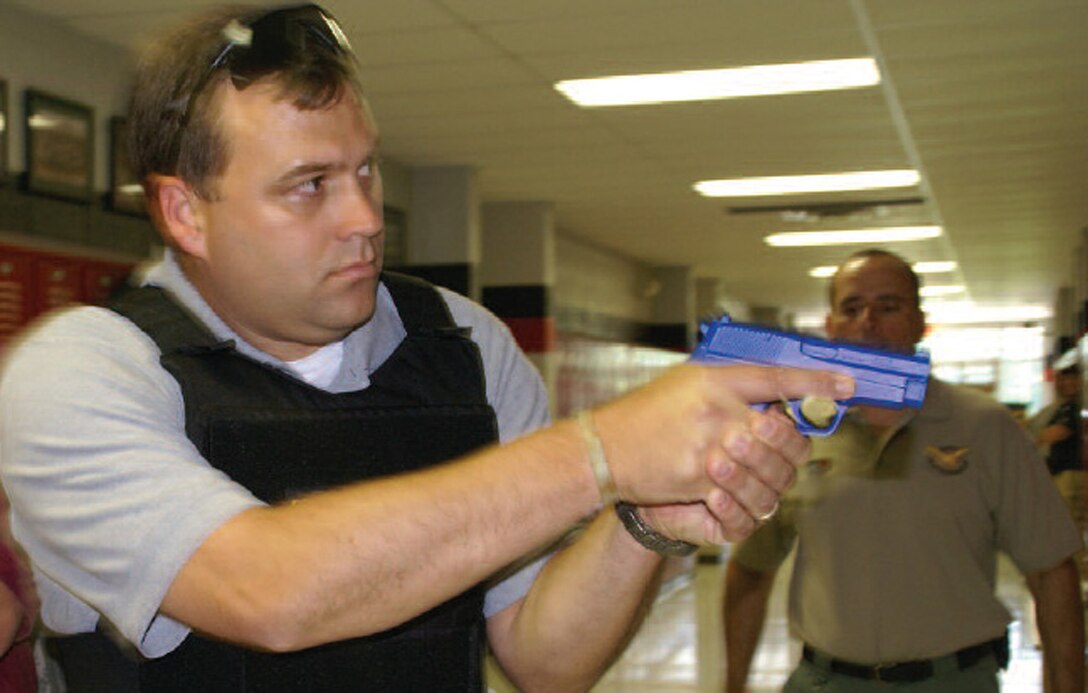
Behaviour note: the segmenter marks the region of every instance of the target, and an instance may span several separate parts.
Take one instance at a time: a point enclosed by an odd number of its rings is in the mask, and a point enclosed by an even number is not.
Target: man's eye
[[[358,177],[372,177],[377,174],[379,161],[377,156],[370,156],[358,170]]]
[[[321,191],[324,184],[324,176],[317,176],[307,180],[298,185],[297,188],[300,192],[307,194],[315,194]]]

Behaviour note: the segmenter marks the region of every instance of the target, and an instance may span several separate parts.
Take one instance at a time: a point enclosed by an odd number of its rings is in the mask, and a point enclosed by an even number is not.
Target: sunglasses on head
[[[346,36],[335,19],[318,5],[308,4],[275,9],[245,22],[233,20],[223,28],[222,34],[226,42],[192,90],[182,120],[182,130],[189,123],[194,103],[217,70],[226,69],[236,87],[242,88],[262,77],[285,68],[299,57],[316,49],[354,58],[354,54]]]

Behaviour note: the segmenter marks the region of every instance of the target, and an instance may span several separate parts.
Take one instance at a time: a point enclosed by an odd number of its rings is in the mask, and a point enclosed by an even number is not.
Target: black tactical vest
[[[497,440],[496,416],[487,402],[480,353],[464,329],[455,326],[439,293],[431,286],[409,277],[387,273],[383,275],[408,334],[389,359],[371,375],[371,386],[361,391],[332,395],[238,353],[230,342],[219,342],[160,289],[147,287],[127,293],[111,306],[150,335],[161,349],[161,365],[179,381],[184,397],[187,435],[210,462],[268,503],[361,480],[435,465]],[[482,691],[483,589],[480,585],[406,623],[383,633],[285,654],[256,652],[191,633],[178,648],[161,658],[135,660],[121,653],[101,634],[59,639],[59,655],[72,691],[185,691]]]

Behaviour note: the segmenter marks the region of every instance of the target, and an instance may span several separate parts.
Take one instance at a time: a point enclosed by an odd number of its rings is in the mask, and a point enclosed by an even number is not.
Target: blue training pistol
[[[812,436],[826,436],[834,433],[850,405],[860,404],[899,409],[905,407],[920,408],[924,401],[930,368],[929,353],[902,354],[848,344],[833,342],[809,336],[788,333],[750,324],[732,322],[727,315],[701,326],[702,337],[691,357],[692,361],[790,367],[844,373],[853,377],[856,385],[854,395],[848,399],[835,401],[836,412],[828,425],[816,425],[803,413],[801,400],[788,401],[789,410],[799,432]],[[767,403],[751,405],[761,411],[767,407]]]

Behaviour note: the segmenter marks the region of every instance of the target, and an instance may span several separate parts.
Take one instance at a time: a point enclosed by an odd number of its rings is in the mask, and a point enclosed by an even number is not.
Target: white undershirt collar
[[[318,349],[318,350],[307,356],[297,360],[285,362],[286,367],[296,376],[312,386],[322,389],[328,388],[339,373],[344,354],[344,348],[343,341],[336,341]]]

